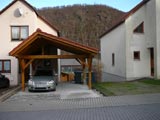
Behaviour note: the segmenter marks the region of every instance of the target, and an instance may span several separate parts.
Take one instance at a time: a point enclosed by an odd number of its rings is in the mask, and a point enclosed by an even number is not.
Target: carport
[[[20,44],[12,50],[9,54],[11,56],[13,56],[17,58],[21,67],[21,77],[22,91],[26,90],[25,89],[25,71],[35,60],[60,59],[75,59],[82,65],[83,73],[83,80],[86,78],[85,71],[86,66],[88,69],[88,86],[90,90],[92,86],[92,81],[91,83],[92,77],[92,60],[94,56],[98,53],[98,49],[80,44],[64,38],[55,36],[44,32],[39,29],[38,28],[36,32],[35,32]],[[58,49],[66,51],[70,53],[72,54],[70,54],[62,55],[57,52]],[[50,48],[52,52],[47,52],[49,51],[48,48]]]

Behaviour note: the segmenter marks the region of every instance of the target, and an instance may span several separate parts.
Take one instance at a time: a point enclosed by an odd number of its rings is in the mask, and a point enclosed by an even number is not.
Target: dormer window
[[[136,33],[144,33],[144,22],[143,22],[137,26],[134,30],[133,32]]]
[[[26,39],[29,35],[29,27],[27,26],[11,26],[11,40],[14,41],[20,41]]]

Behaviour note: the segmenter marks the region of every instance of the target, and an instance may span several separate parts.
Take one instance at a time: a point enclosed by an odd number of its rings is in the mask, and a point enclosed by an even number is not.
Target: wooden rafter
[[[67,59],[80,58],[85,58],[88,56],[86,55],[21,55],[23,56],[18,56],[18,58],[25,59]]]
[[[85,46],[76,42],[74,42],[71,40],[66,39],[59,37],[55,36],[51,34],[46,33],[39,30],[38,30],[35,32],[24,41],[21,43],[14,49],[8,54],[12,56],[22,55],[23,53],[28,54],[29,52],[29,54],[33,51],[30,48],[30,46],[36,46],[37,44],[41,46],[40,47],[47,43],[50,44],[52,44],[54,48],[55,48],[55,47],[63,50],[66,51],[76,54],[92,54],[93,56],[97,54],[99,50],[95,48],[87,46]]]
[[[85,58],[76,58],[76,59],[83,67],[86,63]]]

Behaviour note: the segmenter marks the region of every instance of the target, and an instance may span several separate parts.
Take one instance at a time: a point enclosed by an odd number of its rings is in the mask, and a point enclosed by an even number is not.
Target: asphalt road
[[[18,112],[0,112],[0,120],[160,120],[160,104],[150,104],[146,105],[140,105],[122,106],[102,107],[92,108],[68,109],[55,110],[37,111],[30,111],[22,112],[24,111]]]

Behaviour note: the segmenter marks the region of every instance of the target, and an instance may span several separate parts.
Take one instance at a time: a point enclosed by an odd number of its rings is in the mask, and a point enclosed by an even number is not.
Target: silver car
[[[28,82],[28,90],[31,91],[51,91],[51,90],[55,91],[56,89],[56,81],[54,75],[53,77],[53,72],[50,70],[37,70],[34,76],[31,77]]]

